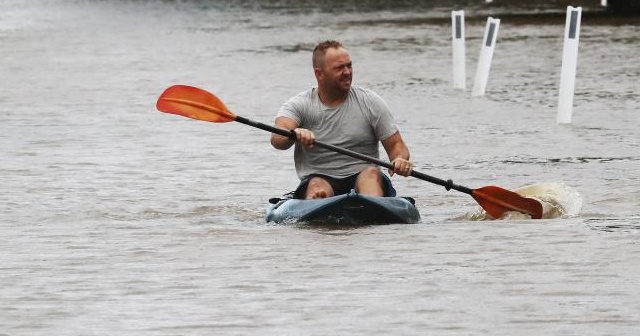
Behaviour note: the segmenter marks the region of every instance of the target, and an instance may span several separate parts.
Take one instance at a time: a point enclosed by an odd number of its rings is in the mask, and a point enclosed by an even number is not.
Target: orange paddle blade
[[[159,111],[167,113],[179,115],[198,120],[213,122],[227,122],[234,121],[236,117],[224,104],[221,100],[214,95],[204,90],[195,87],[183,85],[174,85],[165,90],[158,99],[156,106]]]
[[[543,211],[542,204],[535,199],[523,197],[514,192],[495,186],[488,186],[477,189],[473,189],[472,196],[488,214],[495,218],[499,218],[503,216],[505,212],[512,211],[516,211],[521,213],[530,215],[534,219],[541,219]]]

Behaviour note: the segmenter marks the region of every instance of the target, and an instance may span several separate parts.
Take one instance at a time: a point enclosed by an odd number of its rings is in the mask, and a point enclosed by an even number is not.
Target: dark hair
[[[332,48],[336,49],[344,47],[340,42],[333,40],[328,40],[319,43],[315,47],[313,51],[312,59],[312,63],[314,68],[319,68],[324,66],[324,57],[328,49]]]

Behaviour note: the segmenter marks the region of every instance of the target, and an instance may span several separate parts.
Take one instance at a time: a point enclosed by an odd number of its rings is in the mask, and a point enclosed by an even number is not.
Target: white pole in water
[[[500,19],[496,19],[489,17],[487,21],[485,32],[478,62],[474,84],[472,92],[472,96],[482,96],[485,92],[494,50],[500,23]]]
[[[575,8],[568,5],[567,12],[563,53],[558,108],[557,123],[571,123],[573,102],[577,64],[581,15],[582,7]]]
[[[464,11],[460,10],[461,11],[452,11],[452,25],[453,67],[453,87],[459,89],[466,89],[466,78],[465,33],[465,28]]]

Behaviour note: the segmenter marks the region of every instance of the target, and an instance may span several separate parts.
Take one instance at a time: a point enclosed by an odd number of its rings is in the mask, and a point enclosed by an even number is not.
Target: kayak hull
[[[299,199],[279,199],[268,207],[266,213],[266,221],[277,223],[295,223],[302,222],[316,224],[361,225],[392,224],[408,224],[417,223],[420,219],[420,215],[411,199],[399,197],[382,197],[366,196],[353,192],[346,194],[320,199],[305,200]]]

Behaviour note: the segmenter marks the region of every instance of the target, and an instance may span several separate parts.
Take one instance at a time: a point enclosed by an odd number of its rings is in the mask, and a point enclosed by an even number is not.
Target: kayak
[[[361,195],[352,190],[350,193],[326,198],[309,200],[288,198],[276,198],[271,200],[266,212],[266,221],[277,223],[296,223],[301,222],[313,224],[335,225],[363,225],[386,224],[408,224],[417,223],[421,218],[412,198],[401,197],[380,197]]]

